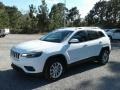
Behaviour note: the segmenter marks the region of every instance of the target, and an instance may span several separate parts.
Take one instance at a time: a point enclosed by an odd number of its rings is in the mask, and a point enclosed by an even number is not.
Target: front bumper
[[[12,63],[11,66],[11,67],[17,71],[24,73],[25,73],[21,68],[17,66]]]
[[[36,76],[41,77],[39,76],[43,77],[43,73],[28,73],[24,72],[21,68],[17,66],[12,63],[11,66],[14,70],[19,72],[25,75],[30,76]]]
[[[41,57],[33,58],[24,58],[26,57],[22,58],[19,58],[19,59],[12,57],[11,56],[12,61],[12,65],[11,63],[12,68],[17,70],[18,71],[23,71],[23,72],[31,74],[36,73],[42,73],[43,71],[44,66],[45,62],[46,59],[40,56]]]

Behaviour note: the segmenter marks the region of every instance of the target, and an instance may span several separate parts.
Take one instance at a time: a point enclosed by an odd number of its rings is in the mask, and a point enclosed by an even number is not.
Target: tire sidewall
[[[102,51],[99,57],[100,64],[104,65],[108,63],[109,59],[109,51],[107,50],[102,50]],[[105,61],[103,61],[103,57],[105,53],[108,55],[107,60]]]
[[[45,67],[44,74],[45,78],[50,81],[55,81],[59,79],[60,79],[63,74],[65,70],[65,66],[63,62],[56,58],[52,58],[54,59],[49,60],[46,65]],[[61,64],[63,68],[63,70],[61,74],[58,78],[52,78],[50,75],[50,67],[53,66],[51,65],[55,63],[56,62],[62,63]]]

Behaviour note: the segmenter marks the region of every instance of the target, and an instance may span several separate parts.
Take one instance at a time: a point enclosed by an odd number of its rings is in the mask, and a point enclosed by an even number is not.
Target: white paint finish
[[[111,50],[111,48],[110,41],[108,37],[103,30],[102,30],[98,28],[94,28],[90,27],[90,30],[98,31],[102,31],[105,35],[105,37],[98,39],[85,42],[79,43],[72,43],[70,44],[68,43],[70,39],[77,31],[84,30],[88,30],[89,27],[81,27],[77,28],[71,28],[72,31],[74,31],[72,35],[70,36],[64,41],[60,43],[49,42],[45,41],[35,40],[27,42],[22,43],[12,48],[12,50],[21,54],[25,53],[38,52],[43,52],[41,56],[40,57],[32,58],[20,57],[17,61],[15,58],[11,57],[12,59],[12,63],[13,63],[21,68],[27,73],[36,73],[43,72],[43,69],[46,61],[49,57],[54,55],[61,54],[65,56],[67,60],[67,64],[72,64],[70,63],[77,62],[79,60],[85,59],[90,57],[99,55],[100,52],[102,47],[109,46]],[[35,68],[35,71],[33,72],[28,71],[23,67],[26,66],[31,66]],[[70,30],[70,28],[64,28],[62,29],[58,29],[61,30]]]

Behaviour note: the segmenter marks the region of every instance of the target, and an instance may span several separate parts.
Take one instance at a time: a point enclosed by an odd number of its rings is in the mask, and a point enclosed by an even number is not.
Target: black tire
[[[5,35],[1,35],[0,37],[2,38],[6,36]]]
[[[50,60],[49,59],[45,66],[44,71],[44,76],[47,80],[51,81],[55,81],[59,79],[63,74],[65,70],[65,64],[61,61],[63,60],[59,60],[59,58],[54,58]],[[59,64],[60,66],[61,67],[61,66],[63,67],[58,70],[60,70],[62,69],[62,73],[61,70],[60,73],[57,77],[54,77],[55,75],[52,76],[51,74],[52,72],[52,68],[55,64]],[[54,70],[55,70],[55,69],[54,68]],[[57,72],[57,69],[56,70]],[[50,73],[50,71],[51,71],[51,72]]]
[[[110,54],[108,50],[102,50],[99,56],[99,60],[98,58],[100,64],[103,65],[107,64],[109,60],[109,54]]]
[[[2,37],[5,37],[7,35],[2,35]]]

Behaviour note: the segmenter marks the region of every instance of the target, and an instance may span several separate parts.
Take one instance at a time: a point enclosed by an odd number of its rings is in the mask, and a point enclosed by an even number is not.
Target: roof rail
[[[99,27],[76,27],[79,29],[89,28],[94,29],[99,29]]]

